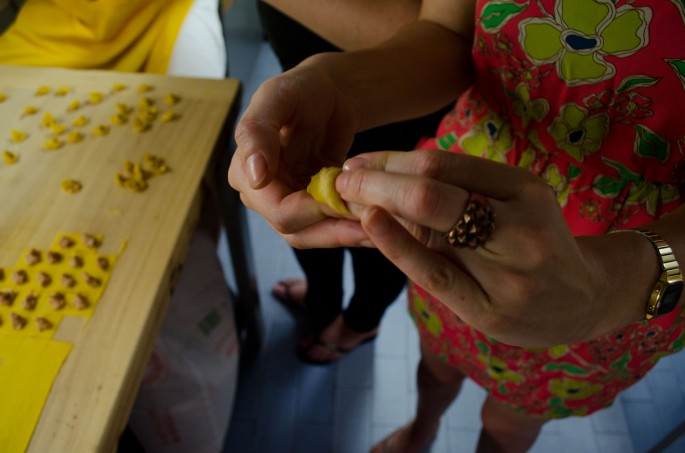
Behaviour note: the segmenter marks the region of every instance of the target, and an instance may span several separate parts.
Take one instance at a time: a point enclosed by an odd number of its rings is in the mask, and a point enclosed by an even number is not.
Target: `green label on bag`
[[[222,318],[220,314],[215,310],[213,310],[206,315],[198,324],[200,331],[207,336],[211,333],[211,332],[220,322]]]

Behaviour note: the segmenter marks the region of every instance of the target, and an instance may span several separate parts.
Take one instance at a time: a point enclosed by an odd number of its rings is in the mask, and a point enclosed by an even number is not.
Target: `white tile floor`
[[[256,358],[244,360],[232,422],[226,439],[225,452],[246,453],[364,453],[377,440],[406,422],[412,415],[416,397],[415,370],[419,355],[417,335],[406,311],[404,295],[392,306],[383,321],[380,334],[374,343],[363,346],[336,364],[326,367],[303,365],[295,356],[298,322],[270,296],[270,287],[281,278],[302,275],[289,246],[258,216],[250,211],[249,224],[266,328],[264,348]],[[685,354],[681,353],[664,360],[641,382],[623,394],[612,407],[585,418],[575,418],[547,423],[532,452],[643,453],[685,417]],[[485,395],[475,384],[468,382],[444,419],[439,433],[430,450],[434,453],[474,452],[480,426],[479,410]],[[277,63],[267,44],[263,44],[251,78],[245,82],[245,104],[258,84],[279,72]],[[685,452],[685,437],[666,450],[671,453]],[[347,279],[347,288],[352,288],[351,279]]]

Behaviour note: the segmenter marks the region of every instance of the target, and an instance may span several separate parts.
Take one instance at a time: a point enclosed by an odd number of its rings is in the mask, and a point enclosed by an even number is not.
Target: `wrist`
[[[683,276],[680,265],[670,244],[664,240],[661,236],[648,229],[638,228],[640,229],[626,230],[626,232],[632,232],[640,235],[647,240],[652,246],[656,255],[659,268],[659,276],[655,283],[645,310],[645,319],[649,320],[670,313],[678,304],[679,300],[683,294],[683,286],[684,288]]]
[[[627,325],[644,319],[646,305],[650,297],[654,283],[659,278],[659,265],[652,245],[638,234],[609,234],[605,235],[577,237],[577,240],[587,260],[592,279],[596,320],[593,337],[609,334]]]

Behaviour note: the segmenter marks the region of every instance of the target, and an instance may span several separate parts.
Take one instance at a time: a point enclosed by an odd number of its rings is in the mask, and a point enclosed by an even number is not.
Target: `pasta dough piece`
[[[141,133],[146,131],[147,130],[151,127],[151,123],[145,121],[137,117],[133,119],[133,127],[136,132]]]
[[[173,110],[167,110],[161,117],[161,121],[165,123],[170,122],[176,119],[178,117],[177,116]]]
[[[121,125],[125,124],[128,120],[128,118],[125,114],[119,113],[115,114],[110,117],[110,121],[115,125]]]
[[[69,133],[68,133],[66,137],[67,142],[72,143],[80,143],[83,139],[84,138],[82,133],[78,131],[73,131]]]
[[[119,114],[124,115],[128,115],[133,111],[133,107],[127,104],[121,103],[117,103],[116,105],[117,111]]]
[[[4,150],[2,154],[2,158],[5,163],[8,164],[13,164],[17,162],[18,158],[18,156],[14,153],[8,150]]]
[[[92,132],[93,132],[93,135],[98,136],[105,136],[109,134],[110,128],[106,125],[99,125],[94,128]]]
[[[147,189],[148,185],[147,181],[154,176],[165,174],[170,171],[169,168],[163,158],[152,154],[144,154],[143,163],[138,163],[127,160],[124,161],[124,172],[115,173],[115,181],[117,186],[128,189],[134,192],[141,192]]]
[[[19,130],[13,129],[11,131],[11,140],[16,143],[20,143],[26,140],[27,136],[28,135],[24,132]]]
[[[146,169],[150,172],[159,175],[167,173],[169,169],[164,159],[158,156],[151,154],[145,154],[143,160],[146,166]]]
[[[168,93],[168,94],[164,96],[164,102],[169,105],[173,105],[177,104],[180,101],[181,97],[173,93]]]
[[[54,150],[58,149],[62,147],[63,143],[60,139],[56,137],[52,137],[43,142],[43,146],[45,149]]]
[[[71,90],[71,88],[67,86],[63,86],[55,90],[55,96],[64,96],[70,92]]]
[[[307,188],[307,192],[317,201],[325,203],[337,212],[344,214],[351,214],[344,202],[335,188],[335,181],[342,172],[342,169],[338,167],[323,167],[317,174],[313,176]]]
[[[62,189],[65,193],[74,194],[78,192],[82,189],[82,184],[79,182],[75,180],[71,179],[66,179],[68,180],[64,180],[61,184]]]
[[[93,92],[89,93],[88,98],[90,104],[94,105],[98,104],[102,102],[104,98],[104,94],[101,92]]]
[[[60,135],[64,133],[66,129],[66,126],[62,124],[55,122],[50,126],[50,128],[55,135]]]
[[[82,115],[73,120],[72,124],[76,127],[81,127],[87,125],[89,121],[88,118]]]
[[[42,120],[41,121],[41,126],[45,128],[48,128],[55,124],[55,119],[51,113],[49,112],[45,112],[45,113]]]
[[[69,104],[67,108],[68,111],[74,111],[78,110],[81,106],[81,104],[80,100],[76,99]]]

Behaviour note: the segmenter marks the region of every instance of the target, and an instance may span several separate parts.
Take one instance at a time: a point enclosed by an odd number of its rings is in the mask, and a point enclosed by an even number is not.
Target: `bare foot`
[[[415,420],[400,428],[373,446],[370,453],[419,453],[432,442],[438,431],[439,425],[432,428],[418,428]]]
[[[284,305],[290,308],[295,308],[301,310],[306,311],[305,302],[305,298],[307,291],[307,283],[305,279],[289,279],[281,280],[272,287],[272,295]]]
[[[371,340],[375,338],[378,332],[378,327],[368,332],[361,333],[351,329],[345,324],[342,313],[335,320],[321,331],[318,335],[307,337],[300,342],[300,357],[304,360],[310,363],[323,364],[334,362],[353,350],[363,343]]]

